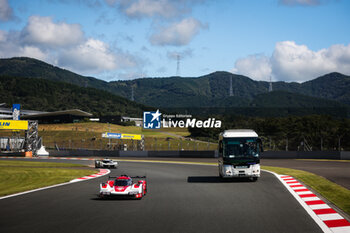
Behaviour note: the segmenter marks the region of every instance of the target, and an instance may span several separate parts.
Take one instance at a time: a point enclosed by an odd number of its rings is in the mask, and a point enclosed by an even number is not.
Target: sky
[[[92,76],[106,81],[127,80],[144,77],[167,77],[179,75],[183,77],[197,77],[217,71],[226,71],[247,76],[255,80],[263,80],[268,81],[271,77],[273,81],[303,82],[331,72],[339,72],[350,76],[350,1],[344,0],[158,0],[0,0],[0,58],[20,57],[32,57],[86,76]]]

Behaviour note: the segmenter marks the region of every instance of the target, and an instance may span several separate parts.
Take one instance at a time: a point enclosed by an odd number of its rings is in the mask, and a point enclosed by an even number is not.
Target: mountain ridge
[[[97,89],[80,87],[72,84],[42,79],[30,78],[23,78],[3,76],[0,75],[0,101],[11,105],[15,103],[21,103],[23,109],[29,109],[41,111],[54,111],[72,109],[76,108],[94,114],[94,116],[125,115],[139,117],[145,111],[151,109],[143,105],[112,94],[109,92]]]
[[[256,81],[248,77],[223,71],[218,71],[198,77],[178,77],[176,76],[161,78],[150,77],[131,80],[123,80],[107,82],[96,78],[83,76],[72,72],[46,63],[36,59],[22,57],[16,58],[0,59],[0,75],[10,77],[32,78],[43,79],[68,83],[82,87],[89,87],[103,90],[131,100],[131,90],[134,89],[134,98],[136,102],[146,105],[156,107],[233,107],[250,106],[261,102],[258,101],[259,95],[263,95],[266,102],[276,101],[276,106],[287,105],[294,102],[296,106],[303,106],[296,100],[309,102],[313,107],[317,101],[324,101],[331,105],[339,106],[350,105],[350,84],[350,77],[336,72],[333,72],[303,83],[299,83],[293,82],[289,83],[281,81],[272,83],[274,91],[280,91],[294,93],[286,98],[279,99],[278,96],[287,96],[281,92],[274,92],[271,94],[264,95],[264,93],[268,93],[269,82],[265,81]],[[234,97],[229,97],[229,88],[231,77]],[[305,96],[313,97],[307,101]]]

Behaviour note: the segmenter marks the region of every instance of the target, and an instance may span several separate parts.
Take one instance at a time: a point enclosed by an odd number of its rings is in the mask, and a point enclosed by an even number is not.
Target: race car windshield
[[[256,138],[228,138],[224,140],[224,156],[229,158],[250,157],[257,157],[258,155],[258,143],[256,142]]]
[[[115,184],[113,185],[118,186],[130,186],[132,182],[130,181],[132,180],[115,180]]]

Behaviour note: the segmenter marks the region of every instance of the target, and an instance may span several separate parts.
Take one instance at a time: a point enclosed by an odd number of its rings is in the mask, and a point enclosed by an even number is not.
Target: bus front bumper
[[[241,177],[260,177],[260,165],[258,164],[254,164],[256,165],[251,165],[247,168],[240,168],[236,166],[236,167],[232,165],[225,165],[223,166],[222,177],[226,178]]]

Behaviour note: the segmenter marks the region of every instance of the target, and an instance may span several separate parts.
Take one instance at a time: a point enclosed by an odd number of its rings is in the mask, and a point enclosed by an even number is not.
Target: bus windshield
[[[223,149],[223,153],[224,157],[232,158],[251,157],[258,157],[259,146],[257,142],[257,138],[225,138],[223,144],[224,142]]]

